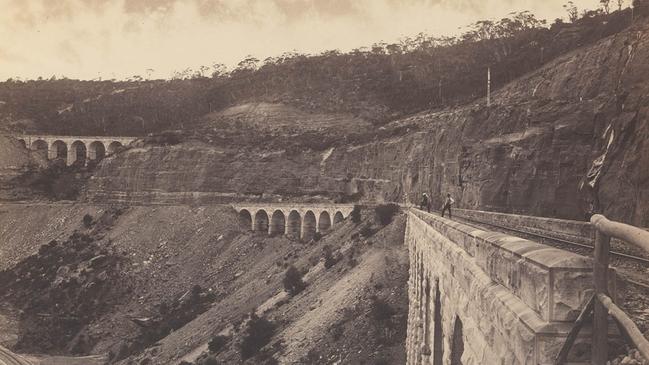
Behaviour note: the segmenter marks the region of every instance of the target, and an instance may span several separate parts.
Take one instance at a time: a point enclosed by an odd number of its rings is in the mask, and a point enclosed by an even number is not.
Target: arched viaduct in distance
[[[250,204],[232,205],[239,215],[240,222],[248,226],[254,231],[268,232],[269,235],[286,235],[292,238],[297,238],[309,240],[314,236],[316,232],[325,233],[350,215],[354,205],[326,204],[311,204],[269,203],[267,204]]]
[[[128,145],[137,138],[133,137],[86,136],[63,136],[41,135],[16,135],[15,138],[27,149],[41,153],[49,159],[65,159],[68,167],[78,161],[89,161],[99,160],[108,155],[113,154],[122,147]]]

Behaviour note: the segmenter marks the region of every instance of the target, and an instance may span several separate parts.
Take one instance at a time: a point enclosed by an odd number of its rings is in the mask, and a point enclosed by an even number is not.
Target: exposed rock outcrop
[[[97,201],[117,197],[127,200],[220,201],[244,198],[289,196],[334,199],[355,194],[365,200],[414,202],[424,190],[431,193],[434,204],[441,205],[441,196],[450,191],[462,207],[579,219],[594,206],[614,218],[640,225],[649,225],[649,208],[642,204],[648,193],[649,170],[643,169],[649,152],[644,141],[649,133],[647,100],[649,93],[649,26],[645,21],[624,32],[555,60],[540,70],[513,82],[496,93],[491,108],[482,102],[455,109],[425,113],[388,124],[381,129],[411,131],[402,135],[324,150],[299,153],[261,146],[217,147],[207,144],[185,143],[178,146],[135,149],[106,161],[91,182],[87,194],[88,199]]]

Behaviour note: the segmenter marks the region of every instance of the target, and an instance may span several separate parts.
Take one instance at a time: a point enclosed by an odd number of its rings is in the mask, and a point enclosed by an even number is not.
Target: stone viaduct
[[[121,148],[129,144],[137,138],[133,137],[86,136],[63,136],[41,135],[13,135],[24,147],[41,154],[48,159],[65,159],[68,166],[73,164],[78,161],[83,161],[84,165],[88,161],[92,161],[99,160],[106,156],[116,152]]]
[[[326,204],[299,204],[283,203],[249,204],[233,204],[234,209],[238,212],[241,223],[250,227],[254,231],[266,232],[270,235],[282,234],[293,238],[310,239],[318,232],[325,233],[350,215],[354,205]]]
[[[414,209],[409,209],[404,245],[408,246],[410,258],[408,330],[406,347],[408,364],[454,365],[485,364],[552,364],[581,310],[593,294],[592,259],[538,243],[500,233],[491,232]],[[578,337],[568,358],[568,364],[589,364],[591,329],[587,324]],[[573,233],[583,229],[580,224],[567,224],[558,220],[544,220],[546,230]],[[609,291],[614,299],[616,294],[615,275],[611,275]],[[615,334],[615,327],[610,325],[610,333]]]

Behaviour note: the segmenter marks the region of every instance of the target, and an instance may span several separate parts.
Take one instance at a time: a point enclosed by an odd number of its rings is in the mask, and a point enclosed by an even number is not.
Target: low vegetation
[[[60,160],[50,161],[46,168],[41,168],[34,166],[29,167],[23,174],[13,179],[10,184],[19,187],[28,187],[32,192],[53,200],[73,200],[77,199],[85,182],[89,177],[93,167],[91,166],[84,167],[78,165],[66,166],[64,161]]]
[[[239,347],[241,358],[245,360],[257,354],[264,346],[268,344],[275,331],[276,325],[270,321],[262,317],[258,317],[253,313],[247,323],[242,333],[242,337],[238,347]]]
[[[284,287],[286,291],[289,295],[294,296],[298,294],[306,288],[306,283],[303,281],[301,272],[294,266],[290,265],[286,271],[282,282]]]
[[[332,267],[341,260],[341,256],[339,252],[334,252],[331,246],[326,244],[323,248],[323,255],[324,265],[325,269],[328,269]]]
[[[209,352],[213,353],[217,353],[221,351],[230,340],[231,339],[227,336],[221,335],[217,335],[212,338],[208,343],[208,348]]]

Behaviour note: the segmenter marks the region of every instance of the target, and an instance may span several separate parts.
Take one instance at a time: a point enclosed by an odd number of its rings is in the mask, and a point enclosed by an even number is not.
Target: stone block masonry
[[[407,349],[408,364],[454,365],[459,364],[552,364],[582,307],[592,295],[592,264],[589,258],[519,238],[481,230],[413,209],[409,213],[405,241],[410,251],[409,308]],[[589,355],[590,328],[586,327],[581,333],[569,358],[570,364],[588,363]],[[610,291],[616,292],[613,278]]]

